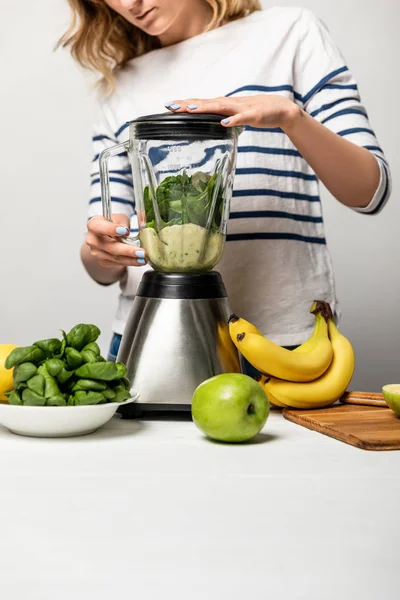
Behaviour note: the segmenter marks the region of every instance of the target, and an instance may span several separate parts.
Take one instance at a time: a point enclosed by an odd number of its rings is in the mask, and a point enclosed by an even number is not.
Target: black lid
[[[209,114],[173,113],[169,112],[144,116],[128,122],[134,130],[135,137],[139,139],[170,140],[180,139],[197,141],[195,140],[232,139],[237,133],[236,128],[228,128],[221,125],[222,115]]]
[[[142,297],[162,299],[202,299],[225,298],[227,295],[221,276],[218,272],[213,271],[198,273],[163,273],[149,270],[144,273],[136,295]]]

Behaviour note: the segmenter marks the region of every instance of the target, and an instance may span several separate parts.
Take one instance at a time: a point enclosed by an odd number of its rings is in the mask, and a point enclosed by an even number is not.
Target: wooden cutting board
[[[340,404],[324,409],[302,410],[285,408],[282,415],[288,420],[305,427],[362,449],[371,450],[400,450],[400,421],[390,409],[380,406],[362,406],[354,404]]]

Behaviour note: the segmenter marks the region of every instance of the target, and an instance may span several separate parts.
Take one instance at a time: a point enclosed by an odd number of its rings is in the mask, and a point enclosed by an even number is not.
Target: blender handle
[[[110,186],[108,162],[110,158],[129,150],[129,140],[128,140],[120,144],[112,146],[102,151],[99,158],[100,183],[101,189],[101,194],[103,217],[112,223],[112,207],[110,193]],[[130,235],[126,238],[121,238],[122,242],[132,245],[140,245],[139,239],[139,235],[135,236]]]

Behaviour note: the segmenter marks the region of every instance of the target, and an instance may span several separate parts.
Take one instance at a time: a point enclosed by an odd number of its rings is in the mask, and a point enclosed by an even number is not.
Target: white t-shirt
[[[92,195],[89,207],[89,217],[101,214],[98,156],[103,149],[128,139],[127,122],[143,115],[164,112],[164,103],[178,98],[279,94],[292,100],[328,128],[356,144],[370,150],[378,160],[381,172],[379,186],[369,206],[357,211],[372,214],[381,210],[389,196],[391,184],[389,168],[369,123],[366,111],[361,102],[356,82],[324,24],[307,9],[277,7],[267,10],[257,11],[246,17],[171,46],[155,50],[131,61],[118,73],[116,91],[100,103],[99,115],[94,128],[94,154],[92,173]],[[256,129],[249,127],[239,137],[239,148],[227,240],[222,260],[216,267],[223,277],[233,311],[254,323],[270,339],[282,345],[300,344],[312,331],[314,318],[308,311],[313,300],[327,300],[338,318],[340,313],[336,296],[331,258],[326,243],[317,176],[281,129]],[[126,155],[112,159],[110,170],[113,211],[131,216],[131,229],[137,231],[131,169]],[[121,284],[121,294],[113,325],[114,332],[122,334],[142,273],[150,267],[129,267],[127,277]]]

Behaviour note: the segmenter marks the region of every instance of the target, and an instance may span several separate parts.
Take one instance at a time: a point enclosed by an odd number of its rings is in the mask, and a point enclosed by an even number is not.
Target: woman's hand
[[[102,267],[111,268],[126,266],[143,266],[146,262],[145,251],[141,248],[123,243],[122,239],[127,237],[130,232],[130,224],[127,216],[120,214],[114,214],[112,223],[101,217],[94,217],[88,221],[88,233],[86,239],[86,243],[89,247],[91,256],[95,258],[97,263]]]
[[[289,99],[278,95],[256,95],[244,97],[221,97],[213,99],[197,99],[175,100],[164,105],[173,112],[211,113],[223,115],[227,118],[221,120],[222,125],[229,127],[236,126],[249,126],[259,128],[281,128],[327,189],[343,204],[353,207],[367,207],[379,187],[380,171],[377,160],[369,150],[358,146],[328,129]]]
[[[290,126],[302,113],[301,109],[294,102],[280,95],[267,95],[263,94],[243,97],[220,97],[212,99],[200,99],[196,98],[186,99],[177,99],[164,105],[173,112],[206,113],[218,114],[227,117],[221,121],[223,125],[228,127],[237,126],[250,126],[260,128],[275,128],[279,127],[283,129]]]
[[[128,266],[143,266],[147,261],[144,249],[123,243],[122,239],[128,236],[130,231],[129,217],[122,214],[113,214],[111,223],[102,217],[95,217],[89,220],[86,240],[81,249],[81,259],[89,275],[96,281],[103,284],[111,284],[121,279]]]

